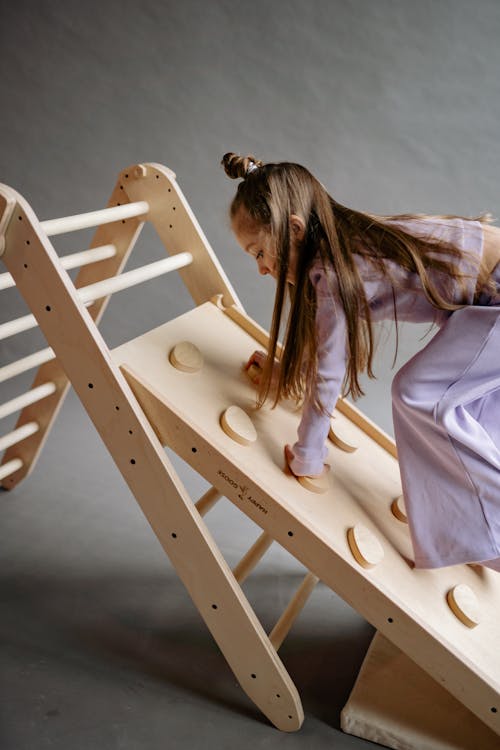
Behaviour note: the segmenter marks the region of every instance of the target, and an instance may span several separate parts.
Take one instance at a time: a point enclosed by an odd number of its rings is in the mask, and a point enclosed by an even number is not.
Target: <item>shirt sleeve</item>
[[[298,429],[298,441],[292,446],[293,459],[290,463],[291,470],[298,476],[321,474],[327,453],[326,442],[330,425],[330,418],[340,393],[346,370],[346,322],[343,308],[336,292],[336,276],[332,274],[327,277],[323,269],[312,272],[311,279],[316,291],[317,310],[316,315],[316,330],[318,342],[317,350],[318,362],[317,377],[312,398],[306,399],[303,407],[302,416]],[[328,413],[324,413],[313,404],[315,394]]]

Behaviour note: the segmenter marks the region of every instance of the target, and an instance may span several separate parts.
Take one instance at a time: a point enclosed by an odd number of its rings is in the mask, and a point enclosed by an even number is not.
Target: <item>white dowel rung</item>
[[[112,244],[100,246],[61,257],[60,260],[63,267],[67,270],[88,265],[103,260],[116,256],[116,246]]]
[[[51,347],[41,350],[0,368],[0,383],[37,367],[38,367],[55,358],[56,357]]]
[[[83,303],[88,306],[98,299],[152,279],[161,275],[186,266],[193,262],[191,253],[184,252],[149,264],[114,277],[91,284],[77,290],[78,295]],[[9,337],[36,327],[38,323],[33,315],[29,314],[0,325],[0,341]]]
[[[22,459],[16,458],[9,461],[0,467],[0,481],[22,468],[23,464]]]
[[[130,218],[146,215],[149,211],[149,204],[145,201],[136,202],[80,214],[49,220],[42,221],[41,225],[48,236],[52,236],[96,226]]]
[[[296,619],[302,610],[319,580],[313,573],[309,572],[305,577],[271,632],[269,638],[274,648],[278,651]]]
[[[60,257],[61,265],[67,270],[88,265],[95,262],[110,258],[116,255],[116,247],[112,244],[108,244]],[[15,282],[10,273],[0,274],[0,290],[6,289],[15,286]]]
[[[13,399],[0,405],[0,420],[16,412],[53,394],[56,390],[56,384],[49,382],[30,390],[20,396]]]
[[[3,436],[0,440],[0,452],[18,443],[34,434],[39,430],[39,426],[37,422],[29,422],[21,427]]]
[[[232,571],[237,581],[242,584],[272,544],[274,539],[264,531]]]
[[[221,493],[214,487],[211,487],[195,504],[197,509],[201,516],[204,516],[218,501],[222,497]]]
[[[37,326],[38,324],[35,318],[32,314],[28,314],[28,315],[12,320],[0,325],[0,340],[3,340],[9,337],[33,328]]]
[[[9,337],[34,328],[38,326],[38,323],[34,315],[29,314],[0,325],[0,340],[3,340]],[[90,306],[91,301],[85,302],[86,306]]]
[[[89,285],[78,290],[78,294],[83,302],[91,302],[108,295],[125,289],[154,278],[169,272],[189,265],[193,259],[191,253],[183,252],[170,257],[149,264],[108,279]]]

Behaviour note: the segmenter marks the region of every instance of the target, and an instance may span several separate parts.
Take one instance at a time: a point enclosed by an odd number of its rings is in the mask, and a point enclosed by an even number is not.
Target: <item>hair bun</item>
[[[224,155],[221,162],[227,176],[232,179],[245,179],[248,173],[249,168],[253,164],[257,167],[263,167],[263,162],[257,159],[253,155],[241,156],[233,152],[229,152]]]

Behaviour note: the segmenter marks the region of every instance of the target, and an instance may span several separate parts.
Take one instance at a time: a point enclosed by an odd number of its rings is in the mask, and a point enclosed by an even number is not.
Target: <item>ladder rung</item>
[[[49,220],[42,221],[41,225],[48,236],[52,236],[96,226],[130,218],[146,215],[149,211],[149,204],[144,201],[136,202],[80,214]]]
[[[56,357],[51,347],[41,350],[0,368],[0,383],[23,373],[41,365],[55,358]]]
[[[164,259],[154,262],[111,278],[100,281],[77,290],[81,300],[84,302],[92,302],[100,298],[152,279],[161,275],[186,266],[192,262],[193,258],[190,252],[182,252]]]
[[[272,544],[274,540],[270,535],[265,532],[263,532],[233,570],[233,574],[240,584],[242,584]]]
[[[18,458],[15,458],[0,466],[0,481],[15,472],[22,468],[23,464],[22,460]]]
[[[37,422],[29,422],[24,425],[0,438],[0,451],[3,451],[27,438],[34,434],[39,430],[39,426]]]
[[[49,382],[41,385],[5,403],[0,406],[0,420],[24,408],[43,399],[52,394],[56,391],[56,387],[55,383]]]
[[[79,298],[86,306],[90,306],[95,300],[152,279],[158,276],[188,265],[192,262],[192,255],[188,253],[180,253],[174,256],[154,262],[114,277],[88,285],[77,290]],[[29,314],[0,325],[0,340],[37,327],[38,323],[34,315]]]
[[[271,632],[268,637],[276,651],[279,649],[296,619],[302,610],[319,580],[317,576],[309,572],[305,577]]]
[[[116,247],[112,244],[108,244],[60,257],[61,264],[67,271],[77,267],[81,267],[116,256]],[[0,274],[0,290],[6,289],[15,286],[15,282],[10,273]]]
[[[222,496],[220,492],[214,487],[212,487],[196,502],[195,506],[202,517],[209,512]]]

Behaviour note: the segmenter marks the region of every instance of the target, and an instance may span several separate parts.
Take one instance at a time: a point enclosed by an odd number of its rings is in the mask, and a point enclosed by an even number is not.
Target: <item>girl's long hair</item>
[[[274,395],[274,405],[282,398],[312,398],[318,409],[324,406],[317,402],[314,389],[317,376],[316,295],[308,272],[319,257],[326,272],[333,269],[336,290],[345,314],[347,331],[347,364],[342,395],[363,396],[358,374],[366,371],[369,377],[375,377],[372,368],[375,344],[369,305],[354,258],[355,254],[362,255],[391,282],[393,289],[394,311],[397,327],[396,284],[384,260],[390,260],[409,272],[418,274],[426,298],[436,309],[453,311],[465,304],[468,279],[478,273],[463,274],[458,267],[464,252],[452,243],[441,240],[414,236],[392,222],[428,218],[450,219],[467,217],[408,214],[380,216],[355,211],[336,202],[313,175],[301,165],[286,162],[264,164],[251,155],[243,157],[228,152],[222,161],[226,174],[233,179],[242,178],[230,207],[230,217],[247,223],[252,230],[264,229],[270,233],[277,252],[277,283],[267,360],[262,376],[259,393],[259,407],[270,395],[272,370],[288,296],[289,312],[285,326],[279,378]],[[287,284],[287,277],[290,261],[290,217],[294,213],[305,222],[305,236],[298,250],[295,285]],[[463,293],[463,304],[452,302],[452,288],[457,281]],[[494,220],[490,214],[483,214],[473,219],[487,224]]]

